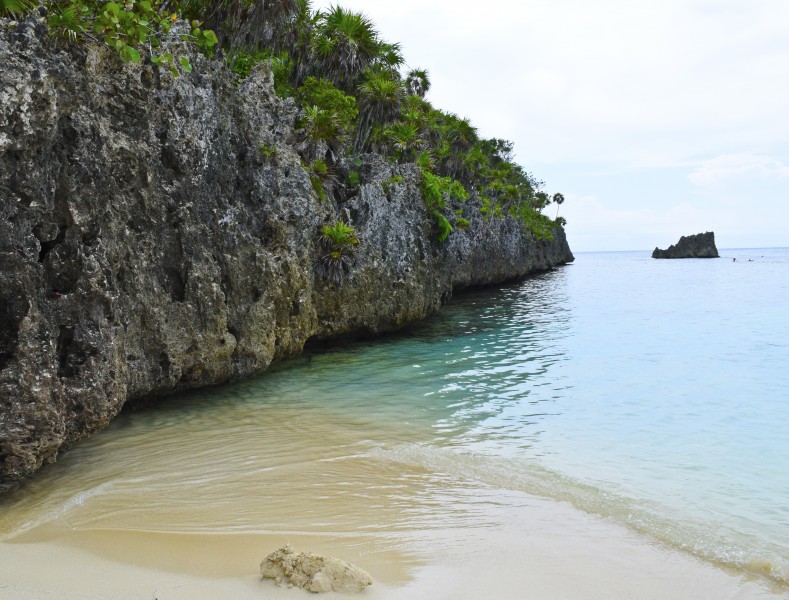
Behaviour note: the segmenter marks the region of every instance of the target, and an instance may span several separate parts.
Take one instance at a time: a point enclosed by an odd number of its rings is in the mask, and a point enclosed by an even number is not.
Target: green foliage
[[[304,167],[309,175],[312,186],[321,201],[326,201],[329,197],[329,193],[333,191],[337,182],[335,175],[326,162],[317,158],[308,166]]]
[[[436,217],[437,222],[438,230],[437,238],[439,242],[444,242],[454,229],[448,219],[439,211],[436,209],[430,212]]]
[[[367,68],[378,66],[392,70],[404,62],[398,44],[390,44],[381,40],[371,20],[363,14],[350,11],[334,5],[324,14],[320,14],[310,43],[310,62],[313,74],[329,79],[339,88],[348,93],[353,93]]]
[[[414,69],[409,71],[405,80],[405,87],[409,94],[423,99],[430,87],[430,82],[427,70],[423,69]]]
[[[238,50],[235,54],[231,62],[231,70],[242,79],[248,78],[256,65],[266,60],[270,59],[270,52],[266,51],[247,52]]]
[[[509,212],[512,216],[518,219],[523,225],[526,231],[536,238],[544,240],[549,240],[553,239],[553,232],[557,225],[557,223],[535,210],[530,206],[524,204],[510,207]]]
[[[349,170],[347,178],[348,184],[351,188],[355,188],[359,186],[361,182],[361,175],[357,171]]]
[[[315,263],[315,271],[318,276],[331,282],[337,287],[346,279],[350,276],[352,268],[356,265],[360,244],[360,240],[354,227],[341,221],[331,224],[327,224],[322,227],[318,245],[318,252]]]
[[[339,221],[332,225],[324,225],[322,228],[322,234],[332,247],[353,247],[358,246],[360,242],[356,233],[355,228],[341,221]]]
[[[469,194],[463,185],[458,181],[436,175],[428,170],[422,170],[422,181],[421,190],[423,199],[431,214],[435,217],[438,230],[437,239],[441,242],[445,241],[453,230],[452,225],[441,210],[446,209],[448,202],[464,202],[469,198]]]
[[[303,134],[310,143],[311,152],[317,149],[317,142],[324,141],[335,159],[341,155],[350,138],[350,133],[354,128],[357,115],[356,100],[352,96],[348,96],[327,81],[309,77],[303,86],[299,88],[298,95],[304,106],[304,115],[297,123],[297,127],[303,130]]]
[[[265,144],[260,144],[258,147],[258,152],[262,155],[266,157],[269,161],[277,155],[277,151],[276,147],[271,145]]]
[[[314,77],[308,77],[305,82],[298,90],[298,98],[304,106],[315,106],[329,114],[337,127],[348,135],[354,128],[358,113],[357,103],[355,98],[346,94],[325,79],[318,79]]]
[[[396,71],[385,69],[373,69],[367,71],[365,79],[359,86],[357,91],[360,113],[355,142],[355,151],[360,152],[369,150],[373,132],[376,126],[384,125],[396,119],[400,112],[405,95],[399,76]]]
[[[381,140],[386,144],[386,148],[393,152],[400,160],[408,160],[416,157],[418,152],[423,145],[423,141],[419,134],[419,128],[415,123],[409,122],[399,121],[386,126],[381,131]]]
[[[558,214],[560,205],[563,204],[563,203],[565,199],[562,193],[557,193],[552,197],[553,201],[557,206],[557,211],[556,218],[558,221]]]
[[[470,223],[466,218],[460,217],[456,220],[456,226],[459,228],[464,229],[469,227]]]
[[[415,162],[422,172],[430,171],[434,168],[435,164],[433,157],[429,150],[425,149],[420,152],[416,157]]]
[[[327,192],[324,183],[329,175],[328,166],[323,160],[315,160],[307,169],[313,189],[316,193],[321,201],[326,201],[328,198]]]
[[[24,14],[33,8],[33,3],[26,0],[0,0],[0,17],[8,17],[15,18]]]
[[[444,208],[447,204],[447,200],[454,200],[462,202],[466,201],[470,197],[464,186],[458,181],[436,175],[428,170],[422,170],[422,184],[421,189],[424,201],[428,207],[439,207]]]
[[[444,208],[446,204],[444,193],[448,190],[448,184],[445,185],[446,179],[438,176],[428,171],[422,170],[422,184],[421,188],[423,200],[429,208],[439,207]]]
[[[382,187],[384,191],[387,196],[389,195],[392,187],[398,183],[402,182],[404,178],[400,175],[394,175],[396,176],[391,176],[382,182]]]
[[[89,0],[59,0],[48,5],[50,9],[49,25],[54,34],[72,42],[78,42],[86,39],[99,40],[112,49],[124,62],[140,62],[142,58],[141,50],[150,54],[152,63],[169,70],[174,77],[191,72],[192,68],[188,58],[183,56],[175,58],[171,53],[158,54],[153,50],[160,47],[162,40],[169,32],[179,15],[167,12],[157,0],[129,0],[124,3]],[[219,41],[213,31],[202,29],[200,20],[192,20],[190,34],[181,36],[186,41],[190,41],[209,55]]]

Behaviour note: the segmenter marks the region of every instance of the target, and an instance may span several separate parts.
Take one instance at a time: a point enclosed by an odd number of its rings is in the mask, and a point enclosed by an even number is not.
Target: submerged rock
[[[713,232],[706,232],[688,236],[682,236],[676,245],[671,245],[667,250],[662,250],[656,247],[652,254],[652,258],[666,258],[670,259],[681,258],[715,258],[719,257],[718,251],[716,247]]]
[[[372,578],[367,572],[342,560],[307,552],[296,553],[290,545],[286,545],[267,556],[260,565],[261,577],[274,579],[277,584],[283,586],[295,586],[311,592],[360,592],[372,583]]]

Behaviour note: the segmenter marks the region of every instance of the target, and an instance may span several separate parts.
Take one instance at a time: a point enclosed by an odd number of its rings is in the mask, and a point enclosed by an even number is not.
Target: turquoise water
[[[652,260],[648,252],[580,253],[573,264],[504,288],[464,293],[430,319],[401,334],[306,354],[251,382],[196,392],[168,400],[155,410],[122,415],[108,430],[83,443],[15,494],[0,500],[0,539],[11,539],[52,526],[66,531],[91,530],[211,533],[291,532],[373,536],[376,548],[409,547],[403,533],[439,527],[485,527],[484,511],[474,511],[475,503],[505,502],[508,490],[525,491],[569,502],[707,560],[768,577],[785,585],[789,579],[789,312],[789,249],[725,250],[719,260]]]
[[[619,520],[649,535],[713,561],[787,581],[789,567],[789,249],[724,250],[718,260],[652,260],[647,252],[579,253],[576,263],[507,288],[463,294],[435,318],[404,335],[304,358],[261,383],[274,397],[295,393],[376,422],[371,432],[390,422],[378,442],[377,454],[503,487],[511,487],[571,501],[580,508]],[[395,444],[406,423],[418,440]]]
[[[431,429],[418,443],[381,447],[382,454],[506,487],[513,487],[568,500],[583,509],[617,519],[645,533],[707,559],[786,581],[789,569],[789,253],[787,249],[725,250],[719,260],[653,261],[646,252],[581,253],[575,264],[503,289],[464,294],[431,321],[402,336],[305,359],[294,371],[280,374],[291,385],[305,386],[304,395],[317,393],[346,410]],[[343,361],[353,366],[326,373],[325,364]]]

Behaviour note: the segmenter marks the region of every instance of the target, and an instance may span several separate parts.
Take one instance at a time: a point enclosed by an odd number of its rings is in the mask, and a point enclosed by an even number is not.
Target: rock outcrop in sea
[[[688,236],[682,236],[677,244],[669,246],[667,250],[662,250],[656,247],[652,254],[652,258],[665,258],[669,259],[684,258],[715,258],[719,257],[718,251],[716,247],[713,232],[707,232]]]
[[[468,228],[456,230],[444,243],[437,241],[434,221],[420,196],[420,172],[414,164],[395,165],[373,155],[364,156],[359,191],[341,202],[319,200],[295,150],[296,103],[275,96],[271,73],[260,68],[239,85],[222,61],[207,59],[184,46],[177,52],[189,55],[193,71],[176,78],[148,64],[124,63],[104,47],[86,45],[60,50],[53,45],[43,19],[18,23],[0,20],[0,493],[82,438],[105,427],[128,401],[147,400],[191,388],[235,381],[262,373],[271,363],[300,353],[307,341],[393,331],[434,312],[459,288],[504,282],[573,261],[563,229],[556,227],[551,240],[534,240],[514,217],[472,214]],[[315,276],[316,241],[323,225],[348,220],[360,235],[359,255],[349,280],[338,286]],[[174,34],[170,46],[182,44]]]

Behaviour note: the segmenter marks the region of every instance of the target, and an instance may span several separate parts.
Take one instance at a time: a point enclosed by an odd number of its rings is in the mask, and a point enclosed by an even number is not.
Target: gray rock
[[[263,578],[273,579],[279,586],[295,586],[311,592],[360,592],[373,583],[371,576],[365,571],[342,560],[306,552],[296,553],[290,545],[286,545],[267,556],[260,565],[260,571]]]
[[[263,373],[271,363],[300,353],[307,341],[395,330],[435,312],[458,288],[495,284],[573,261],[563,230],[557,227],[553,240],[533,240],[514,219],[471,215],[469,228],[456,230],[444,244],[436,241],[435,226],[419,194],[419,170],[413,165],[393,165],[376,156],[365,157],[359,193],[340,202],[318,200],[296,151],[295,103],[275,96],[271,74],[263,66],[239,85],[223,63],[191,53],[192,72],[176,78],[147,64],[121,63],[113,53],[100,46],[58,47],[43,24],[33,20],[17,23],[0,19],[0,493],[82,438],[105,427],[127,402],[149,402],[181,390],[239,380]],[[350,280],[338,288],[314,276],[316,241],[322,224],[350,218],[362,238],[360,255]],[[381,185],[395,174],[403,177],[394,185]]]
[[[681,258],[715,258],[719,257],[718,251],[716,247],[713,232],[706,232],[688,236],[682,236],[676,245],[671,245],[667,250],[662,250],[656,247],[652,254],[652,258],[666,258],[670,259]]]

